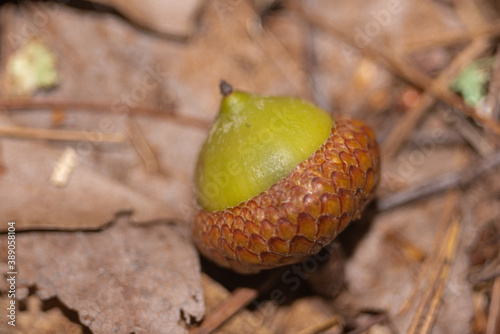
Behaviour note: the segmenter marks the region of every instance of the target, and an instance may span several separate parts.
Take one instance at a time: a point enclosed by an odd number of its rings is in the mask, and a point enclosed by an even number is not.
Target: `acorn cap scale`
[[[379,150],[372,130],[360,121],[340,118],[335,121],[323,110],[305,101],[284,97],[265,97],[232,91],[232,87],[223,82],[220,89],[224,96],[219,113],[200,152],[196,169],[195,184],[198,201],[202,208],[195,218],[193,233],[195,242],[203,254],[221,266],[228,267],[241,273],[252,273],[300,261],[318,251],[336,237],[351,220],[358,217],[371,197],[379,178]]]

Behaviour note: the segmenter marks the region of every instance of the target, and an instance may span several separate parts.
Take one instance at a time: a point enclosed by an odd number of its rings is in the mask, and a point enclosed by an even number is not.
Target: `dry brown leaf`
[[[68,184],[65,188],[59,188],[50,184],[50,176],[62,151],[37,142],[11,139],[4,139],[2,145],[5,171],[0,175],[0,188],[5,190],[0,193],[0,201],[2,209],[0,213],[0,221],[6,222],[14,219],[18,227],[86,227],[99,226],[113,218],[116,212],[126,210],[133,210],[136,214],[136,220],[148,220],[169,217],[168,211],[160,201],[136,192],[122,184],[104,176],[82,164],[75,169]]]
[[[151,7],[164,24],[171,24],[151,2],[129,2],[138,13],[127,14],[123,1],[102,0],[128,17],[128,21],[106,11],[92,11],[51,2],[26,2],[2,5],[2,51],[0,75],[4,74],[5,60],[27,39],[37,37],[44,41],[57,56],[61,83],[56,89],[38,96],[80,101],[98,100],[109,104],[109,109],[94,113],[84,110],[64,110],[65,118],[57,126],[62,129],[94,130],[104,123],[111,124],[114,132],[123,130],[120,117],[133,107],[174,109],[179,114],[209,121],[216,113],[220,99],[217,83],[223,77],[235,87],[257,93],[314,97],[315,101],[328,110],[368,118],[381,140],[399,116],[398,94],[405,86],[392,73],[364,55],[362,44],[358,51],[322,30],[309,27],[302,18],[289,10],[285,1],[283,10],[259,18],[250,1],[217,0],[202,4],[196,18],[197,33],[183,43],[156,36],[134,26],[129,22],[140,22],[133,14],[148,16]],[[19,226],[97,226],[111,219],[118,210],[134,209],[138,220],[183,216],[181,210],[192,208],[191,181],[197,151],[205,136],[203,131],[156,118],[134,117],[158,163],[158,173],[149,173],[132,145],[101,145],[80,161],[64,190],[49,187],[50,172],[65,146],[59,143],[34,143],[1,139],[0,158],[7,168],[0,176],[0,219],[5,221],[17,217]],[[334,308],[343,297],[355,311],[370,307],[388,313],[392,325],[398,308],[413,286],[422,263],[405,259],[396,245],[387,242],[386,233],[396,231],[429,258],[429,251],[435,238],[435,220],[442,208],[438,195],[437,202],[412,203],[389,212],[379,213],[347,261],[346,292],[333,302]],[[344,26],[356,42],[378,43],[397,48],[419,35],[422,40],[462,26],[454,7],[440,2],[402,3],[395,1],[321,1],[304,3],[309,11],[320,13]],[[382,190],[391,193],[439,174],[451,166],[451,144],[435,141],[436,146],[429,155],[426,150],[406,151],[386,164]],[[470,286],[464,279],[465,265],[463,244],[458,253],[434,332],[455,332],[466,329],[470,316]],[[467,190],[466,200],[472,209],[476,225],[465,227],[463,240],[474,234],[474,229],[499,216],[499,202],[491,182],[481,182]],[[50,111],[8,112],[9,121],[16,125],[47,128],[53,126]],[[427,60],[418,59],[415,66],[425,71],[438,70],[456,55],[456,49],[437,45],[435,52],[441,55],[439,66],[430,66]],[[308,314],[317,308],[299,296],[296,324],[303,320],[303,328],[317,321]],[[192,34],[194,18],[186,13],[178,15],[185,23],[183,35]],[[372,101],[381,91],[388,102],[374,112]],[[257,319],[254,314],[243,311],[234,318],[235,322],[247,317]],[[272,325],[281,333],[287,325],[278,321]],[[398,3],[401,7],[389,16],[383,14]],[[399,51],[409,59],[417,57],[403,48]],[[279,313],[286,315],[286,306],[278,306]],[[468,151],[459,141],[452,146]],[[175,3],[186,8],[195,2]],[[142,25],[160,31],[143,21]],[[170,29],[163,33],[176,34]],[[499,179],[492,174],[491,181]]]
[[[370,227],[370,231],[357,246],[353,255],[346,263],[346,280],[348,287],[347,298],[367,309],[384,310],[389,314],[399,332],[404,333],[408,329],[409,323],[408,314],[401,316],[397,314],[406,299],[410,296],[419,274],[423,269],[423,264],[415,260],[411,261],[405,257],[402,249],[398,244],[387,239],[387,235],[395,231],[405,237],[417,248],[424,251],[427,259],[437,256],[431,251],[438,232],[439,221],[444,205],[442,199],[434,198],[433,199],[377,215]],[[467,237],[462,240],[450,273],[447,279],[442,305],[435,326],[436,333],[469,333],[468,325],[472,317],[472,292],[467,280],[468,266],[467,252],[473,232],[470,226],[466,226],[463,235]],[[419,290],[419,296],[423,293]]]
[[[92,2],[97,2],[112,7],[129,19],[139,25],[148,29],[164,34],[180,37],[188,37],[194,33],[196,15],[203,1],[199,0],[191,0],[179,1],[171,0],[167,1],[163,0],[148,0],[144,1],[130,0],[95,0]]]
[[[35,286],[41,299],[46,300],[56,296],[67,307],[78,312],[80,321],[96,333],[186,333],[185,324],[201,320],[204,313],[204,307],[198,256],[191,242],[183,236],[183,232],[178,228],[163,224],[142,225],[132,224],[123,218],[104,230],[96,232],[32,232],[18,233],[16,240],[18,275],[18,286]],[[6,238],[1,238],[1,250],[6,249]],[[6,253],[2,258],[7,258]]]
[[[316,296],[304,298],[294,301],[287,305],[280,308],[273,317],[268,317],[266,324],[276,333],[296,333],[310,326],[323,323],[336,314],[328,307],[326,300]],[[337,324],[320,333],[331,334],[336,334],[341,333],[341,329]],[[303,321],[307,318],[307,322]]]
[[[15,328],[5,322],[0,322],[0,333],[37,334],[52,334],[56,333],[73,334],[84,334],[84,327],[80,324],[73,322],[65,315],[61,309],[55,306],[47,309],[41,300],[35,295],[31,295],[25,299],[26,309],[17,313],[16,320],[16,326]],[[3,309],[9,306],[10,299],[6,295],[0,299],[0,307]]]
[[[20,12],[14,10],[9,17],[13,30],[5,34],[17,39],[5,38],[6,44],[14,43],[24,36],[15,33],[32,24],[31,18],[41,16],[47,18],[42,29],[34,31],[51,46],[61,61],[60,72],[65,81],[50,95],[67,99],[109,101],[110,110],[95,113],[68,111],[62,128],[123,132],[123,113],[130,108],[139,106],[160,108],[173,99],[178,113],[209,120],[217,111],[220,98],[218,83],[221,78],[229,79],[237,88],[270,94],[300,95],[303,83],[297,69],[300,63],[294,63],[304,41],[295,37],[301,26],[294,21],[288,23],[289,30],[279,32],[280,40],[293,41],[294,48],[275,47],[270,54],[267,46],[276,44],[276,37],[263,33],[251,36],[246,23],[258,19],[254,10],[246,2],[239,2],[223,13],[216,5],[209,5],[203,18],[203,25],[211,28],[182,47],[167,40],[149,38],[121,20],[115,20],[101,13],[85,16],[69,7],[39,3]],[[98,145],[87,151],[88,143],[71,143],[74,148],[84,147],[84,154],[79,156],[79,162],[65,189],[56,189],[47,182],[54,164],[64,148],[61,144],[55,149],[36,143],[5,141],[3,157],[7,169],[0,179],[0,186],[12,192],[0,194],[0,220],[17,219],[19,226],[72,226],[83,227],[98,226],[112,218],[117,211],[133,209],[138,221],[165,217],[188,219],[193,206],[191,190],[192,176],[198,149],[204,139],[204,131],[174,124],[160,119],[142,118],[136,120],[158,161],[159,173],[148,173],[131,145]],[[28,113],[12,113],[9,121],[17,125],[46,128],[50,126],[50,112],[33,111]],[[26,211],[23,203],[38,203]],[[65,33],[75,26],[81,26],[70,35]],[[280,61],[285,56],[288,62]]]
[[[219,81],[224,79],[233,85],[235,89],[270,95],[307,96],[307,83],[300,70],[303,67],[300,50],[306,43],[305,37],[298,35],[302,26],[298,20],[290,20],[287,31],[277,36],[259,26],[259,17],[248,1],[214,1],[206,8],[201,23],[204,28],[203,33],[193,38],[185,48],[181,50],[175,59],[159,58],[163,67],[167,67],[172,79],[176,84],[170,87],[179,101],[178,107],[180,112],[210,119],[217,113],[220,102]],[[295,47],[298,43],[301,47],[286,48],[289,40]],[[225,6],[222,11],[220,5]]]

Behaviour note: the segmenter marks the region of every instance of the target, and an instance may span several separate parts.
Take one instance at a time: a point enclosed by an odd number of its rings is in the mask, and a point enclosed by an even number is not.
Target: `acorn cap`
[[[265,189],[243,200],[238,199],[236,204],[214,209],[206,206],[195,216],[193,235],[195,242],[202,253],[216,263],[242,273],[251,273],[301,261],[307,257],[318,252],[321,248],[331,242],[347,225],[352,220],[358,218],[371,197],[379,179],[380,164],[379,151],[373,131],[361,121],[338,118],[333,126],[328,128],[327,138],[314,147],[305,159],[301,160]],[[216,130],[211,129],[209,137],[213,143],[221,143],[214,134],[221,130],[221,135],[232,131],[234,125],[228,126],[224,133],[224,122],[220,123],[216,120],[215,125]],[[241,92],[237,97],[237,102],[244,100],[246,105],[257,97]],[[287,100],[282,100],[273,108],[281,110],[288,116]],[[292,141],[301,136],[290,133],[285,141]],[[224,97],[230,108],[232,102],[228,97],[233,96],[233,92]],[[301,104],[293,99],[292,103],[301,106],[311,107],[309,103]],[[237,154],[234,159],[244,162],[244,158]],[[262,116],[260,112],[255,119],[251,118],[252,124]],[[258,123],[265,129],[269,122]],[[302,126],[309,126],[308,122],[302,121]],[[265,111],[274,110],[267,105]],[[324,114],[322,110],[313,106],[313,114],[317,108]],[[260,129],[254,127],[250,134]],[[246,129],[240,123],[238,129]],[[222,118],[219,113],[218,120]]]

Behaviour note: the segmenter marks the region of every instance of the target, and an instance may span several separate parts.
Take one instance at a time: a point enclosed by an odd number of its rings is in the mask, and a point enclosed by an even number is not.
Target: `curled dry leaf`
[[[133,225],[124,219],[120,219],[111,226],[101,231],[79,232],[35,232],[17,233],[17,245],[18,287],[27,286],[36,286],[39,296],[44,300],[57,296],[61,302],[71,309],[77,312],[82,323],[96,333],[186,333],[185,323],[201,320],[204,313],[204,307],[199,265],[197,253],[190,242],[184,237],[179,228],[163,224],[147,225]],[[7,249],[6,238],[0,238],[1,249]]]

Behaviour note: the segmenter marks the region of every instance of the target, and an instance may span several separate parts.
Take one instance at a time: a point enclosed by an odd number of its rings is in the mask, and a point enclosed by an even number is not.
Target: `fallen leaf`
[[[35,295],[31,295],[23,301],[25,304],[25,310],[19,311],[16,315],[16,324],[14,333],[33,334],[51,334],[55,333],[74,334],[85,334],[83,326],[70,320],[64,313],[62,309],[56,306],[52,307],[55,302],[50,301],[45,304]],[[0,322],[0,333],[11,333],[14,328],[6,322]],[[8,307],[10,300],[5,294],[0,300],[0,307],[3,309]]]
[[[266,47],[276,42],[276,37],[266,33],[249,35],[246,22],[257,18],[252,6],[244,2],[234,2],[231,10],[222,14],[211,4],[206,11],[204,24],[212,28],[181,47],[169,41],[151,38],[122,21],[101,13],[86,16],[70,7],[38,4],[29,11],[33,16],[48,16],[47,30],[40,30],[40,38],[62,51],[70,52],[70,56],[57,55],[61,62],[61,77],[69,78],[50,96],[79,101],[98,100],[109,101],[110,110],[99,113],[68,111],[63,129],[83,129],[118,132],[123,129],[124,113],[134,107],[160,107],[172,98],[179,114],[209,121],[217,112],[220,101],[218,82],[224,77],[240,89],[278,95],[300,95],[303,85],[290,53],[282,46],[270,54]],[[79,154],[78,165],[74,170],[66,187],[60,190],[50,186],[49,178],[63,150],[55,148],[56,144],[3,141],[3,156],[6,172],[0,176],[0,186],[10,192],[0,194],[0,221],[16,219],[19,226],[91,227],[100,225],[110,220],[117,211],[133,210],[137,220],[149,220],[167,217],[188,220],[195,205],[191,191],[192,179],[197,153],[204,139],[205,131],[173,123],[160,119],[137,117],[136,121],[157,159],[160,173],[147,173],[140,158],[131,145],[114,146],[103,144],[90,147],[89,143],[70,143]],[[17,112],[10,115],[9,124],[44,128],[50,126],[47,111],[32,111],[27,113]],[[21,16],[15,10],[10,17],[18,29],[29,23],[30,16]],[[71,36],[64,34],[76,25],[82,28],[72,32]],[[284,64],[277,60],[282,57],[292,58]],[[293,34],[282,32],[291,40],[296,40]],[[38,203],[27,210],[24,203]],[[300,25],[294,24],[294,31],[299,31]],[[293,53],[298,53],[301,48],[295,47]]]
[[[58,74],[56,70],[56,57],[48,48],[44,43],[36,39],[28,40],[28,42],[8,58],[6,66],[6,80],[5,87],[7,95],[21,95],[25,96],[30,95],[38,89],[46,89],[52,87],[58,83]]]
[[[182,37],[188,37],[194,33],[196,15],[203,1],[199,0],[171,1],[159,0],[148,0],[144,1],[130,0],[94,0],[94,1],[114,8],[132,21],[141,26],[160,33],[170,35]]]
[[[163,224],[140,225],[131,223],[123,217],[102,231],[60,232],[32,232],[18,233],[16,240],[17,257],[16,261],[18,286],[36,286],[38,294],[43,301],[55,297],[69,308],[78,312],[80,321],[96,333],[186,333],[185,325],[201,319],[204,313],[203,295],[200,274],[200,266],[197,253],[180,228]],[[2,249],[6,249],[6,238],[2,238],[0,242]]]
[[[461,94],[467,103],[472,106],[476,106],[486,95],[486,85],[491,77],[491,73],[494,61],[494,57],[487,57],[475,61],[466,67],[457,77],[450,86],[451,89]]]
[[[60,83],[55,89],[39,92],[32,102],[36,106],[28,111],[1,112],[12,124],[24,127],[125,133],[122,120],[133,118],[157,164],[149,169],[130,144],[102,144],[80,158],[64,190],[51,186],[48,180],[67,144],[78,152],[79,143],[1,140],[0,145],[0,196],[0,219],[4,221],[16,217],[20,228],[57,226],[63,228],[98,226],[111,219],[118,210],[133,210],[136,221],[176,216],[180,208],[189,210],[193,205],[190,187],[197,153],[206,131],[160,116],[161,111],[208,122],[216,115],[220,101],[218,81],[225,78],[237,89],[270,95],[304,96],[333,113],[356,115],[370,123],[381,140],[402,118],[399,94],[408,88],[408,83],[377,62],[360,86],[358,74],[366,76],[364,63],[371,62],[366,46],[386,48],[420,72],[435,75],[450,61],[462,60],[468,39],[477,37],[476,31],[493,28],[493,9],[487,13],[491,16],[470,29],[465,28],[460,8],[475,3],[462,1],[450,6],[443,2],[400,3],[396,1],[346,2],[321,0],[303,3],[305,10],[341,27],[351,37],[351,44],[342,42],[336,34],[321,29],[290,8],[290,2],[274,2],[272,7],[260,12],[270,2],[232,0],[200,1],[191,18],[174,8],[152,7],[152,1],[127,1],[135,12],[125,10],[125,1],[101,0],[129,19],[124,19],[110,10],[93,10],[89,2],[68,5],[49,1],[8,2],[0,8],[2,51],[0,81],[5,81],[7,59],[31,38],[44,41],[56,55]],[[349,252],[346,261],[346,287],[335,301],[325,304],[325,314],[315,318],[317,307],[299,291],[291,291],[291,304],[273,306],[277,312],[259,308],[244,310],[226,323],[239,323],[235,330],[223,328],[220,332],[250,331],[258,326],[247,326],[246,321],[260,326],[265,317],[273,317],[272,329],[283,333],[321,323],[336,310],[345,316],[344,300],[354,315],[367,309],[388,314],[388,324],[404,332],[406,326],[396,313],[414,286],[423,262],[406,257],[403,249],[386,238],[394,230],[429,259],[434,255],[429,252],[436,238],[436,220],[442,210],[441,195],[436,195],[433,200],[407,204],[387,212],[377,212],[372,224],[356,223],[362,229],[354,243],[346,243]],[[456,333],[469,330],[472,285],[466,279],[465,242],[479,227],[499,217],[498,182],[498,170],[493,170],[492,176],[462,190],[474,224],[464,227],[463,238],[443,295],[443,302],[433,332]],[[410,131],[420,140],[409,141],[405,150],[383,165],[387,179],[379,189],[391,194],[406,186],[413,186],[452,167],[455,150],[474,155],[470,147],[463,144],[454,125],[448,128],[443,143],[433,136],[443,129],[442,120],[430,116]],[[146,31],[132,22],[158,32],[154,24],[183,26],[169,16],[176,15],[187,25],[181,35],[191,38],[181,41]],[[37,107],[35,98],[66,101],[81,108],[61,108],[66,116],[56,125],[53,120],[53,108]],[[492,293],[481,291],[485,321]],[[219,277],[220,284],[241,285],[243,281]],[[33,324],[41,313],[23,311]],[[154,9],[143,23],[133,17]],[[98,101],[103,110],[81,107]],[[57,262],[67,249],[61,248],[52,256]],[[195,1],[174,3],[187,9]],[[71,283],[73,272],[62,272]],[[493,56],[497,50],[492,49],[482,56]],[[64,288],[65,296],[72,287],[69,282]],[[357,230],[354,226],[339,237]],[[135,108],[160,112],[137,112]],[[174,29],[167,29],[164,34],[175,34]],[[99,275],[90,265],[87,271]],[[108,293],[101,293],[100,299],[107,299]],[[356,330],[362,322],[352,322]],[[47,232],[33,235],[47,237]],[[21,239],[30,234],[18,233]],[[54,320],[54,333],[59,330]]]
[[[399,245],[386,239],[386,235],[392,231],[396,231],[410,240],[412,244],[425,251],[426,258],[431,259],[437,255],[432,250],[434,241],[438,233],[439,220],[444,206],[443,201],[439,199],[433,199],[410,206],[382,213],[376,216],[370,227],[370,233],[365,236],[356,247],[350,259],[346,263],[346,282],[348,286],[348,291],[344,297],[363,306],[368,309],[380,309],[386,311],[393,319],[395,328],[402,333],[408,331],[409,317],[414,314],[409,312],[403,315],[397,313],[411,293],[423,265],[417,261],[411,262],[403,255]],[[469,245],[462,241],[446,282],[442,305],[434,327],[437,332],[448,333],[469,333],[468,325],[473,314],[471,292],[467,284],[467,262],[466,251]],[[421,297],[424,292],[420,292],[416,297]],[[410,225],[408,217],[412,217]]]
[[[291,301],[290,301],[275,312],[272,317],[267,317],[265,323],[273,332],[292,333],[297,333],[314,324],[318,324],[323,323],[336,314],[333,311],[329,309],[325,300],[317,296],[313,296]],[[326,333],[339,333],[339,325],[334,325],[326,330]],[[304,319],[308,319],[308,323],[304,323]]]
[[[4,161],[4,171],[0,176],[0,188],[4,190],[0,194],[0,221],[5,222],[15,220],[18,228],[39,227],[94,227],[99,226],[111,220],[117,212],[127,210],[134,210],[136,220],[149,220],[167,217],[173,218],[166,207],[160,200],[141,194],[118,182],[101,174],[82,163],[74,169],[70,181],[65,188],[61,188],[51,185],[50,177],[62,151],[39,142],[11,139],[6,139],[1,142]],[[76,145],[79,162],[86,160]],[[6,120],[0,119],[0,124],[12,124]],[[29,211],[25,208],[30,202]]]

